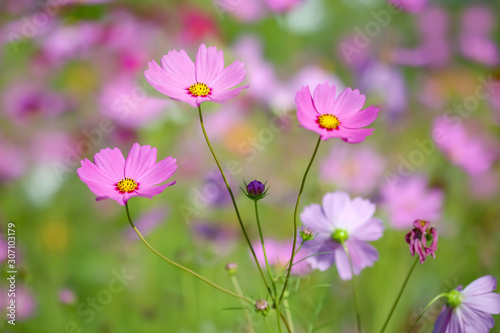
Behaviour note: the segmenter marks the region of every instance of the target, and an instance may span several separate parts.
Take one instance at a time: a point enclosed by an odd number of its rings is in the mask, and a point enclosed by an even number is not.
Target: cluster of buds
[[[246,190],[242,189],[246,196],[250,199],[256,201],[263,199],[267,194],[268,189],[265,188],[265,184],[264,184],[259,181],[255,180],[247,184],[245,183]]]
[[[421,264],[423,263],[428,255],[432,255],[435,259],[435,253],[437,249],[438,235],[437,231],[434,227],[430,227],[430,222],[422,220],[416,220],[414,223],[414,228],[406,235],[405,239],[409,246],[412,257],[416,252],[419,256]],[[426,246],[429,241],[430,246]]]

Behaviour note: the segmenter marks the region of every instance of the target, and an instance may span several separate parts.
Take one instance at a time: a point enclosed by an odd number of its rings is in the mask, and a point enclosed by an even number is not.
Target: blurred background
[[[1,332],[247,332],[242,304],[159,260],[130,232],[124,208],[112,200],[98,201],[76,174],[80,159],[89,158],[105,147],[119,147],[125,155],[134,142],[157,147],[159,159],[170,155],[178,159],[177,184],[151,200],[137,197],[130,201],[131,215],[150,243],[162,253],[227,288],[234,289],[224,265],[232,261],[238,264],[237,278],[245,294],[253,298],[265,298],[263,285],[250,257],[229,200],[200,131],[196,109],[155,92],[143,78],[149,60],[157,61],[171,49],[184,49],[193,59],[201,42],[224,50],[226,65],[238,59],[246,64],[248,89],[227,104],[203,103],[208,134],[229,177],[251,238],[259,240],[251,203],[238,189],[244,181],[268,181],[269,195],[260,203],[261,219],[274,264],[285,264],[293,233],[293,209],[301,178],[317,141],[317,135],[298,126],[294,98],[301,86],[329,82],[340,87],[358,88],[380,111],[373,136],[354,146],[335,139],[322,143],[308,180],[300,207],[320,202],[324,194],[338,189],[377,203],[377,215],[387,227],[382,238],[373,243],[381,255],[373,267],[363,270],[356,283],[365,332],[379,331],[413,262],[404,238],[416,218],[427,219],[440,231],[437,257],[417,266],[387,332],[405,332],[425,305],[436,295],[488,274],[500,277],[499,139],[500,135],[499,1],[347,0],[220,0],[204,1],[2,0],[0,7],[0,235],[2,276],[7,277],[7,229],[12,222],[16,237],[16,326],[6,324],[8,280],[0,280]],[[293,280],[290,302],[296,332],[354,332],[355,319],[349,281],[341,281],[335,267],[325,272],[312,271]],[[418,332],[429,332],[443,304],[437,304],[423,318]],[[252,315],[256,332],[265,332],[262,316]]]

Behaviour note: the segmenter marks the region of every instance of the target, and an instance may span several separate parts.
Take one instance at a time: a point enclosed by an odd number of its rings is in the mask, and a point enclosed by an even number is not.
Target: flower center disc
[[[189,93],[194,96],[197,97],[205,97],[211,94],[211,90],[206,84],[199,82],[196,83],[191,85],[188,89]]]
[[[345,242],[348,238],[348,236],[349,236],[347,231],[342,229],[336,229],[332,234],[331,236],[334,241],[340,243],[341,243]]]
[[[447,304],[453,308],[455,308],[461,304],[462,300],[462,294],[457,290],[453,290],[449,292],[447,296],[448,296]]]
[[[138,183],[133,180],[134,179],[129,178],[125,178],[121,180],[115,185],[120,193],[129,193],[134,191],[138,187]]]
[[[340,123],[337,117],[331,114],[324,114],[317,117],[317,122],[321,128],[327,129],[329,131],[333,130],[338,128]]]

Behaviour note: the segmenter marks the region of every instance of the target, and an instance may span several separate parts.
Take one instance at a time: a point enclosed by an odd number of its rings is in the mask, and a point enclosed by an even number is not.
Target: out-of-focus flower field
[[[382,237],[370,243],[377,249],[380,258],[356,276],[355,285],[364,332],[379,332],[414,261],[404,237],[417,219],[428,220],[440,235],[436,255],[417,265],[385,332],[406,332],[431,298],[486,275],[500,278],[500,3],[496,1],[432,0],[302,0],[111,1],[101,0],[2,0],[0,7],[0,263],[0,332],[66,333],[79,332],[249,332],[243,304],[153,256],[130,227],[124,207],[113,200],[99,201],[77,174],[81,159],[90,159],[102,149],[118,147],[126,155],[134,143],[157,147],[159,161],[169,155],[177,159],[178,169],[169,181],[177,182],[152,199],[136,197],[129,200],[130,215],[147,240],[163,254],[228,289],[236,290],[225,264],[238,263],[236,277],[244,294],[255,300],[266,298],[264,285],[240,229],[227,191],[200,129],[197,108],[162,95],[145,80],[144,72],[152,59],[159,63],[169,50],[184,50],[193,61],[201,43],[223,50],[226,67],[238,59],[245,66],[247,88],[226,103],[203,103],[206,130],[233,189],[245,226],[259,258],[263,259],[253,204],[239,188],[256,179],[266,183],[268,194],[258,205],[270,263],[279,272],[289,259],[294,234],[293,211],[301,180],[319,137],[299,124],[294,96],[301,88],[326,82],[337,87],[337,94],[349,86],[367,97],[364,107],[379,106],[378,118],[369,127],[375,131],[361,143],[351,144],[335,138],[323,142],[311,167],[298,210],[321,201],[326,192],[342,191],[372,201],[385,228]],[[341,280],[335,264],[325,271],[313,270],[305,261],[292,272],[289,301],[295,332],[353,332],[357,329],[350,281]],[[443,302],[434,304],[420,321],[416,332],[431,332]],[[263,315],[251,311],[254,332],[267,332]],[[15,287],[15,327],[9,320],[12,280]],[[498,323],[490,332],[500,332]]]

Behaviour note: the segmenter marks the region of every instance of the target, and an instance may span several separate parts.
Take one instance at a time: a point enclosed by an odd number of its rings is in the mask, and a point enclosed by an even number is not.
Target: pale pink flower
[[[293,240],[285,240],[281,241],[270,238],[265,238],[264,241],[268,262],[270,266],[276,267],[278,271],[283,270],[288,263],[289,262],[293,244]],[[304,259],[312,254],[307,249],[302,247],[294,258],[294,264],[291,271],[291,275],[307,275],[312,271],[312,267],[311,263]],[[256,240],[252,244],[258,260],[262,268],[265,269],[266,265],[261,242]]]

